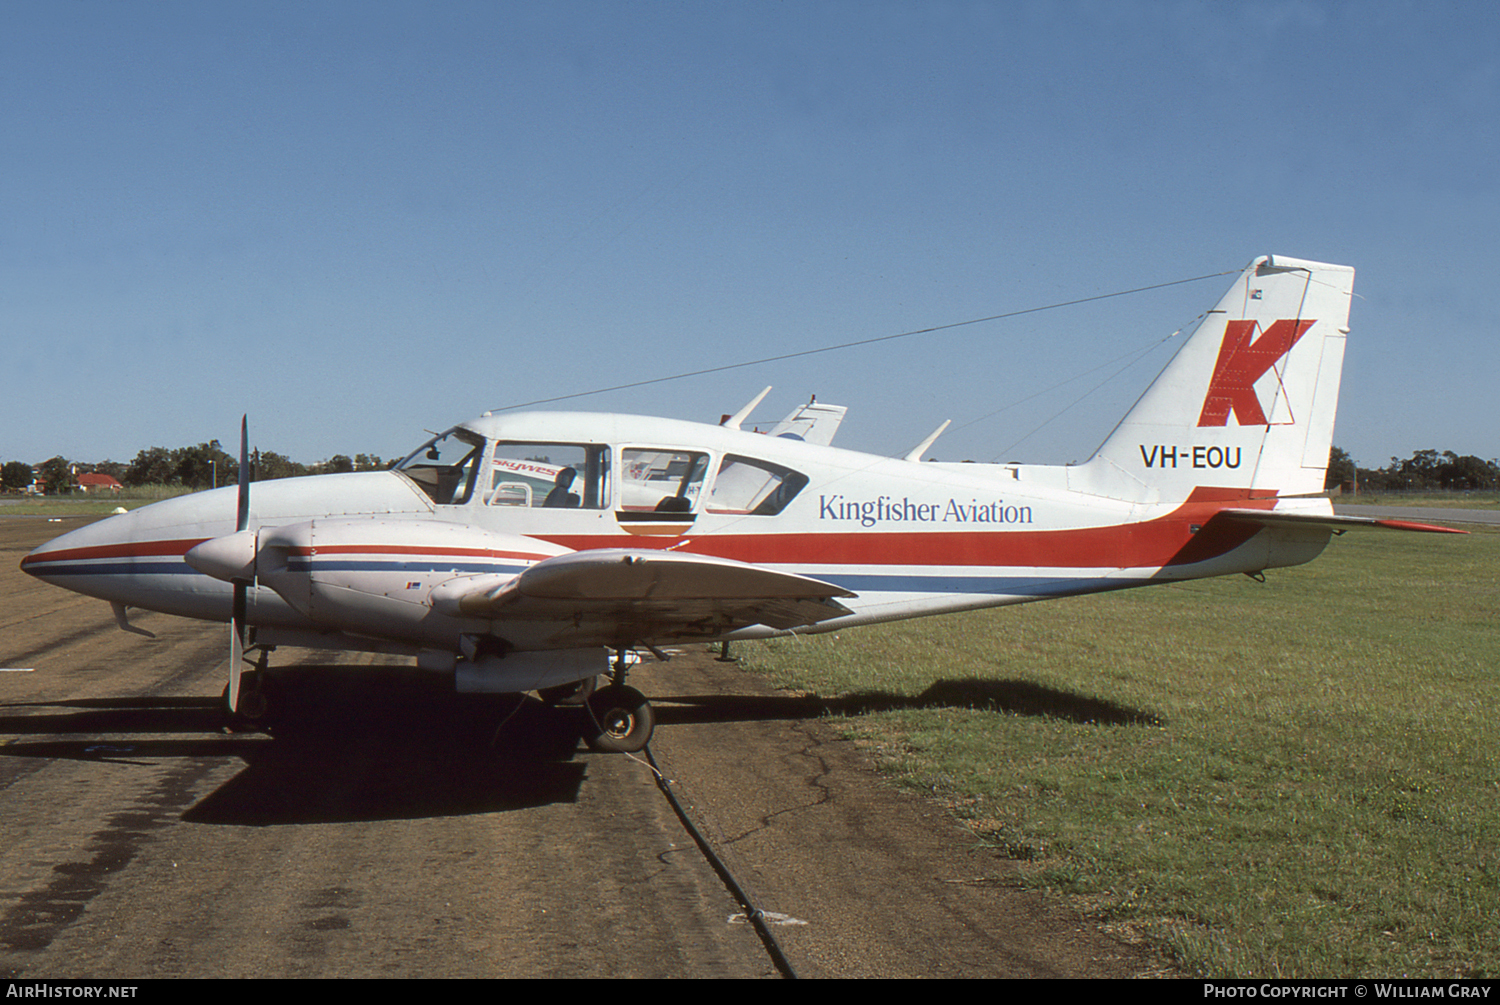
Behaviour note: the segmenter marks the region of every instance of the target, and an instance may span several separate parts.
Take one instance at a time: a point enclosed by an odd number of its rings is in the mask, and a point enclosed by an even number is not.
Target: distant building
[[[121,483],[110,475],[101,473],[81,473],[76,476],[80,491],[90,494],[101,494],[105,492],[118,493],[123,487]]]

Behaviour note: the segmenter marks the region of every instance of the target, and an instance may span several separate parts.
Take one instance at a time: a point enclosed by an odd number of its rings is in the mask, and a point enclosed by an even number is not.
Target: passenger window
[[[501,442],[496,444],[486,500],[489,505],[534,508],[580,509],[601,509],[609,504],[609,452],[607,447],[599,445],[529,442]]]
[[[808,478],[799,472],[766,461],[735,455],[726,455],[721,462],[708,503],[710,513],[757,515],[775,515],[780,513],[808,483]]]
[[[621,509],[631,511],[674,512],[691,512],[695,510],[708,465],[708,455],[696,452],[633,448],[622,451],[622,486]]]

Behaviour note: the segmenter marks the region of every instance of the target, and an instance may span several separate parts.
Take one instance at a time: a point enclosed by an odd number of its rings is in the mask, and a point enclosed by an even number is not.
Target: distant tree
[[[1456,490],[1494,489],[1500,486],[1500,468],[1494,460],[1485,461],[1475,456],[1458,457],[1448,451],[1444,455],[1450,459],[1441,473],[1443,487]]]
[[[36,472],[37,478],[44,482],[44,490],[46,495],[62,495],[69,494],[77,488],[77,482],[70,462],[60,456],[56,456],[39,465]]]
[[[237,480],[237,459],[223,451],[219,441],[215,440],[173,451],[174,473],[177,482],[195,490],[213,487],[217,484],[226,484]]]
[[[32,483],[34,475],[32,466],[21,461],[12,461],[0,466],[0,489],[7,491],[19,491],[24,489]]]
[[[345,455],[339,454],[332,457],[319,466],[322,473],[348,473],[355,471],[355,462]]]
[[[1325,490],[1346,485],[1352,486],[1355,480],[1356,472],[1356,466],[1354,460],[1343,450],[1336,446],[1332,446],[1325,479]]]
[[[361,453],[355,456],[353,462],[354,470],[359,471],[381,470],[385,468],[386,464],[378,455],[373,455]]]
[[[1410,490],[1427,489],[1437,487],[1439,483],[1438,473],[1442,462],[1441,455],[1434,449],[1417,450],[1410,459],[1402,460],[1392,457],[1392,463],[1389,470],[1395,487]]]
[[[164,448],[159,446],[141,450],[127,468],[120,479],[126,486],[158,485],[173,484],[176,478],[175,465],[171,452]]]
[[[1417,450],[1411,457],[1404,459],[1392,457],[1389,465],[1382,469],[1358,469],[1359,491],[1463,491],[1500,488],[1500,463],[1493,459],[1487,461],[1474,456],[1459,456],[1454,451]]]
[[[307,466],[291,460],[280,454],[268,451],[258,451],[255,466],[255,477],[260,480],[266,480],[302,476],[310,473]]]

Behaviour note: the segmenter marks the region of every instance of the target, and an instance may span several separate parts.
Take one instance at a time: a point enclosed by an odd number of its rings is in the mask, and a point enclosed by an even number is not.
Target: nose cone
[[[233,495],[216,496],[211,492],[195,496],[179,497],[91,523],[38,547],[23,559],[21,569],[29,575],[74,592],[130,606],[193,615],[206,603],[215,603],[217,594],[229,595],[228,587],[197,572],[183,560],[186,552],[204,540],[232,533]],[[199,501],[204,496],[214,502],[225,501],[227,517],[204,522]],[[215,506],[207,512],[214,515],[221,507]]]
[[[254,577],[257,531],[246,530],[205,541],[187,551],[184,558],[188,565],[200,572],[220,580],[248,582]]]
[[[124,553],[124,546],[132,537],[132,530],[136,522],[129,513],[92,523],[60,536],[36,548],[22,559],[20,570],[47,582],[70,587],[77,576],[88,574],[104,564],[114,564]]]

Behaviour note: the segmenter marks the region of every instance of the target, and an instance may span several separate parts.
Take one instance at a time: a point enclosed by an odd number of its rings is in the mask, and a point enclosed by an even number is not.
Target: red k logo
[[[1258,337],[1254,338],[1257,323],[1253,320],[1229,320],[1197,426],[1225,426],[1232,410],[1238,425],[1269,424],[1253,385],[1286,354],[1316,321],[1312,320],[1277,320]]]

